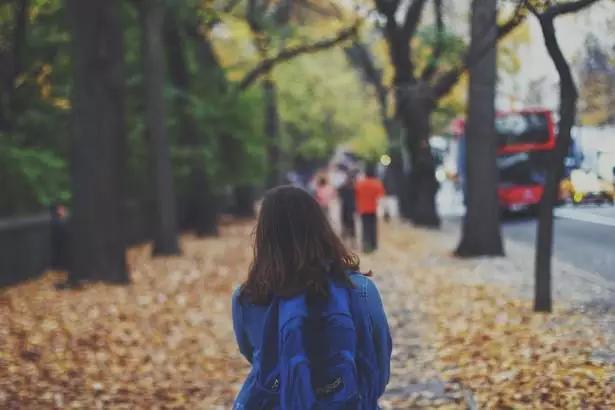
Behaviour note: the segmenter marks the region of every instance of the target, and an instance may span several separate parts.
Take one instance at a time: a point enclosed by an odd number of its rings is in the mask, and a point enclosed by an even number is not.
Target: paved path
[[[391,226],[380,228],[382,246],[375,254],[361,256],[363,270],[372,270],[376,273],[373,278],[379,289],[385,305],[394,343],[391,367],[391,379],[381,403],[383,409],[397,409],[436,408],[444,404],[452,408],[466,408],[464,395],[457,384],[447,384],[442,382],[437,371],[432,366],[435,353],[426,339],[431,329],[430,324],[424,315],[420,297],[416,291],[413,276],[409,274],[409,270],[419,271],[427,263],[421,258],[409,258],[408,252],[402,252],[407,243],[395,243],[391,237]],[[397,229],[410,229],[394,224]]]

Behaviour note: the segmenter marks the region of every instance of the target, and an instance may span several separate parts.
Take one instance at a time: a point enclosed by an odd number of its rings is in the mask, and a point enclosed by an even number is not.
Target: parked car
[[[575,205],[587,203],[602,204],[606,203],[613,204],[614,200],[614,194],[613,185],[606,181],[601,180],[594,172],[577,169],[571,172],[569,177],[562,182],[562,188],[563,196]]]

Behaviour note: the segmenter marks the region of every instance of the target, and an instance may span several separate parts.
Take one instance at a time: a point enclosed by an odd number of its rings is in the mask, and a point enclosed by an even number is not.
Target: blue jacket
[[[380,295],[374,283],[366,276],[359,274],[350,274],[351,279],[355,287],[352,291],[359,292],[361,299],[365,301],[370,317],[371,328],[374,339],[381,380],[384,384],[381,388],[382,392],[389,380],[390,372],[390,362],[392,346],[392,342],[389,328]],[[243,356],[252,364],[253,357],[260,352],[265,315],[269,306],[254,305],[242,302],[239,297],[240,293],[238,288],[234,293],[232,299],[232,309],[234,330],[239,349]],[[248,379],[254,376],[252,372],[248,375]],[[241,397],[242,391],[238,395]]]

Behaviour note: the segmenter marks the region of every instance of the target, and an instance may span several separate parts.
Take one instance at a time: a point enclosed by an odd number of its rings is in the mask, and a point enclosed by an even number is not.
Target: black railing
[[[0,219],[0,287],[7,286],[39,276],[51,267],[55,255],[62,254],[64,265],[69,256],[68,239],[59,241],[58,236],[52,234],[52,222],[49,213],[31,216]],[[151,211],[152,207],[139,201],[127,201],[124,205],[124,234],[128,245],[132,245],[147,242],[151,237]],[[62,248],[53,250],[53,246]]]
[[[51,262],[51,219],[47,214],[26,217],[0,220],[0,286],[4,286],[35,277],[39,275],[49,267]]]

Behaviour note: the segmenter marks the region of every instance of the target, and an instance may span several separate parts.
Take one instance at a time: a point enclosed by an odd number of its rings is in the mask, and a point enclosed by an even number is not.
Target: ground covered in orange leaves
[[[251,222],[223,226],[220,238],[202,239],[186,236],[182,239],[183,257],[151,259],[148,247],[138,247],[129,252],[133,283],[126,287],[92,284],[81,290],[56,291],[53,286],[60,274],[50,273],[40,279],[0,291],[0,408],[145,408],[228,409],[248,368],[235,347],[230,318],[230,294],[243,278],[249,262]],[[373,270],[388,312],[395,343],[391,383],[382,404],[385,409],[448,408],[615,408],[615,370],[610,359],[615,350],[592,317],[561,302],[550,316],[532,314],[530,302],[500,283],[462,280],[476,270],[476,262],[484,268],[500,269],[497,261],[463,262],[451,258],[440,234],[398,225],[382,227],[382,250],[362,258],[364,270]]]
[[[238,356],[233,340],[230,318],[230,294],[245,272],[251,253],[248,244],[251,226],[244,224],[223,227],[221,239],[199,239],[187,236],[182,239],[183,257],[150,259],[148,246],[134,249],[129,254],[133,283],[127,287],[93,284],[82,290],[56,292],[53,285],[59,276],[51,274],[41,279],[4,291],[0,297],[0,408],[140,408],[228,408],[240,380],[245,374],[246,367],[243,359]]]

